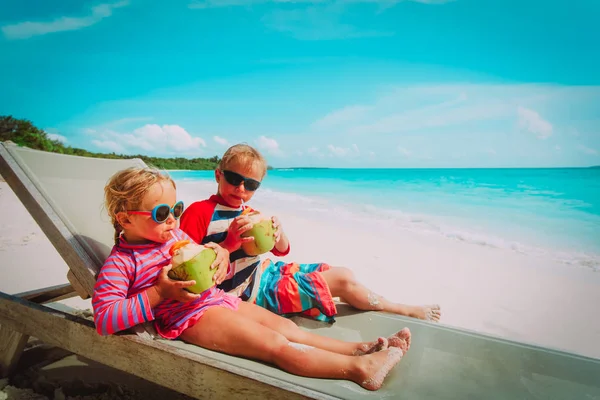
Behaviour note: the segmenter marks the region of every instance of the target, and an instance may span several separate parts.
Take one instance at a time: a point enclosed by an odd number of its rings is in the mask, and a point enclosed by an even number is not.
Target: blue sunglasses
[[[166,222],[172,212],[175,219],[179,219],[183,212],[184,208],[184,204],[182,201],[178,201],[172,208],[166,204],[162,204],[158,205],[151,210],[153,211],[137,211],[133,210],[126,211],[130,214],[151,215],[154,221],[159,224]]]

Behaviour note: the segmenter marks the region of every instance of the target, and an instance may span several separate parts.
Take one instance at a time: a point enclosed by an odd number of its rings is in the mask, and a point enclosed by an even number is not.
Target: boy
[[[237,144],[227,150],[215,172],[215,178],[218,184],[217,193],[206,200],[192,203],[181,216],[180,228],[198,243],[216,242],[230,252],[230,269],[225,279],[218,287],[223,290],[235,294],[245,301],[249,301],[282,316],[305,315],[321,321],[333,322],[337,311],[332,297],[338,297],[357,309],[384,311],[437,322],[441,316],[439,306],[412,306],[393,303],[372,292],[356,281],[352,272],[345,267],[332,267],[324,263],[306,264],[274,262],[266,258],[261,264],[260,256],[249,256],[241,248],[242,243],[254,239],[240,237],[253,226],[248,217],[242,214],[266,174],[267,162],[257,150],[246,144]],[[276,243],[272,253],[280,258],[290,252],[290,243],[276,216],[272,218],[274,226]]]

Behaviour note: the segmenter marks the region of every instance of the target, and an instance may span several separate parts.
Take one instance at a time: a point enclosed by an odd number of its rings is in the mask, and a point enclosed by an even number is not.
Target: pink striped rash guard
[[[215,306],[222,306],[236,311],[241,300],[214,287],[203,292],[199,298],[185,303],[172,300],[164,300],[153,309],[151,308],[146,290],[154,285],[160,270],[171,261],[169,250],[175,241],[187,239],[192,241],[186,233],[179,229],[175,229],[171,240],[165,243],[129,244],[121,237],[118,245],[115,245],[100,271],[94,290],[92,301],[95,322],[98,333],[102,335],[109,335],[148,321],[153,321],[158,334],[167,339],[175,339],[186,329],[194,325],[208,308]]]

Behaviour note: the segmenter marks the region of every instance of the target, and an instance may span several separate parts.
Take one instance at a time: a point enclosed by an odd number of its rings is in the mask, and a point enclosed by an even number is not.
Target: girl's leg
[[[416,318],[433,321],[437,322],[440,318],[441,314],[439,305],[419,306],[413,306],[390,302],[385,298],[374,293],[358,282],[356,280],[353,273],[349,269],[342,267],[334,267],[321,273],[323,277],[326,281],[333,297],[340,297],[343,301],[360,310],[383,311]]]
[[[394,347],[378,352],[360,357],[356,357],[338,354],[305,345],[300,345],[289,341],[281,334],[253,320],[251,315],[246,317],[241,310],[235,311],[221,307],[209,308],[196,324],[184,331],[180,337],[184,341],[206,348],[237,356],[241,356],[275,364],[284,370],[297,375],[319,378],[333,378],[350,380],[369,390],[379,389],[390,370],[401,360],[403,353],[400,349]]]
[[[281,334],[289,341],[296,343],[308,345],[336,353],[348,355],[362,355],[382,350],[388,347],[387,339],[381,337],[372,342],[347,342],[315,334],[301,329],[292,321],[273,313],[254,304],[242,302],[239,306],[239,311],[256,322]],[[400,347],[404,352],[408,350],[409,343],[402,344],[401,339],[394,341],[394,347]],[[390,337],[398,337],[397,334]]]

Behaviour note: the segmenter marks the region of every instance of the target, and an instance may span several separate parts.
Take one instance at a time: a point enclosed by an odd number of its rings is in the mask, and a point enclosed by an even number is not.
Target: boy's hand
[[[206,247],[211,248],[215,251],[217,255],[215,261],[211,265],[210,269],[218,268],[213,277],[214,282],[218,285],[223,281],[227,274],[229,265],[229,256],[230,254],[228,250],[224,248],[213,242],[210,242],[205,244]]]
[[[274,230],[274,234],[275,242],[278,243],[281,238],[282,232],[283,234],[283,229],[279,220],[277,216],[272,216],[272,221]]]
[[[249,242],[255,239],[252,237],[240,237],[243,233],[251,229],[253,225],[250,219],[247,215],[240,215],[233,220],[230,225],[228,231],[227,236],[225,240],[222,244],[230,253],[237,250],[241,247],[242,243]]]
[[[163,267],[157,278],[154,288],[161,300],[168,299],[184,302],[189,302],[199,297],[199,295],[183,290],[187,287],[192,286],[196,283],[194,280],[186,281],[178,281],[170,279],[167,274],[172,267],[169,263],[167,266]]]

